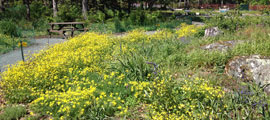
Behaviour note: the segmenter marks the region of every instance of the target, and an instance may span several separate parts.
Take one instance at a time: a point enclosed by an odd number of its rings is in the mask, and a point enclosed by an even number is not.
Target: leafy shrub
[[[114,23],[115,31],[118,32],[124,32],[125,30],[122,24],[121,25],[121,20],[120,22],[119,18],[115,18]]]
[[[16,25],[17,24],[12,23],[14,22],[8,21],[0,21],[0,30],[1,28],[0,32],[3,34],[9,35],[10,36],[17,37],[21,36],[21,33],[19,32],[21,32]]]
[[[41,19],[38,19],[32,23],[32,25],[34,28],[35,29],[38,31],[44,31],[47,27],[48,29],[48,25],[49,21],[45,19],[39,18]]]
[[[247,27],[251,25],[260,25],[269,26],[270,24],[270,22],[266,19],[270,19],[269,18],[268,16],[260,17],[255,17],[245,16],[241,17],[238,15],[231,15],[226,17],[223,15],[219,15],[212,18],[208,21],[207,20],[207,25],[210,26],[216,26],[222,29],[225,29],[231,31],[229,32],[234,32],[243,28]]]
[[[0,17],[3,19],[8,19],[12,21],[18,21],[24,19],[25,19],[26,13],[26,9],[25,5],[14,5],[16,6],[10,7],[5,9],[5,12],[1,13]]]
[[[0,53],[5,53],[12,49],[16,47],[19,40],[20,39],[15,38],[11,38],[11,37],[6,35],[0,34],[0,46],[1,50],[0,48]]]
[[[145,11],[141,10],[137,10],[130,13],[130,21],[131,21],[133,25],[145,25],[147,19]]]
[[[30,5],[31,15],[31,20],[34,21],[38,21],[38,19],[47,19],[49,15],[50,17],[52,14],[52,10],[49,9],[49,7],[42,5],[44,4],[40,1],[33,1],[33,3],[32,1]]]
[[[105,18],[106,16],[104,15],[106,14],[101,11],[95,11],[97,12],[93,11],[90,11],[89,14],[88,18],[90,22],[100,22],[104,23],[106,19]]]
[[[147,20],[148,18],[147,24],[150,25],[154,25],[162,21],[166,21],[164,19],[164,17],[160,11],[155,11],[157,12],[148,13],[146,14]]]
[[[73,22],[77,20],[75,19],[80,19],[81,17],[82,16],[78,13],[80,13],[80,9],[74,5],[64,4],[60,4],[58,7],[59,10],[57,14],[58,16],[59,21],[66,22]]]
[[[124,19],[124,25],[126,29],[130,29],[132,24],[131,20],[129,19]]]

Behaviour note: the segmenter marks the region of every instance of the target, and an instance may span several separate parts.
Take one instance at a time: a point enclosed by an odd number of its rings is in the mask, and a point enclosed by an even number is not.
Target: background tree
[[[4,10],[4,0],[0,0],[0,12],[3,12]]]
[[[88,0],[82,0],[82,13],[85,20],[87,20],[88,6]]]
[[[23,0],[23,2],[26,7],[27,13],[27,17],[26,15],[27,20],[30,20],[31,16],[30,18],[30,1],[28,0]]]
[[[53,17],[57,17],[58,8],[57,5],[57,1],[56,0],[52,0],[53,8]]]

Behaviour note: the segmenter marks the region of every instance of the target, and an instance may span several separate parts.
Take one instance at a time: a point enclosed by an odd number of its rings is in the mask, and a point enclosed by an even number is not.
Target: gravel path
[[[26,56],[30,56],[34,53],[36,53],[45,48],[54,44],[64,42],[65,40],[66,39],[52,38],[45,38],[41,39],[38,39],[30,41],[33,43],[31,46],[24,48],[24,55]],[[3,71],[5,70],[5,66],[9,65],[14,64],[17,62],[22,60],[21,51],[20,49],[17,49],[15,50],[2,55],[0,55],[0,70]]]

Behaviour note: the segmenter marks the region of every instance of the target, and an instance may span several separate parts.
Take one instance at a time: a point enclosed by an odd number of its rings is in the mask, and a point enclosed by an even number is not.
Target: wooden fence
[[[268,9],[269,10],[270,9],[270,5],[253,5],[251,6],[250,4],[249,9],[250,10],[263,10]]]

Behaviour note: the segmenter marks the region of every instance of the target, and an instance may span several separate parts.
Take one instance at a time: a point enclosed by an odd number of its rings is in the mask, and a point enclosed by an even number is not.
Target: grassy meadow
[[[178,29],[174,29],[167,27],[156,29],[149,28],[149,29],[158,31],[151,35],[144,34],[147,29],[131,29],[126,35],[121,37],[109,33],[101,33],[95,30],[76,36],[61,44],[57,44],[34,55],[34,57],[27,61],[18,63],[1,74],[0,87],[1,93],[0,102],[3,101],[0,107],[0,119],[28,119],[32,120],[39,119],[117,119],[115,120],[128,119],[183,120],[190,119],[270,119],[270,110],[268,106],[270,102],[269,96],[257,85],[250,81],[248,82],[230,77],[225,74],[225,65],[235,56],[251,55],[258,54],[264,56],[270,56],[270,27],[269,16],[244,17],[232,11],[231,17],[224,17],[224,15],[217,15],[208,20],[205,20],[206,26],[200,26],[190,25],[183,22],[173,22],[170,24],[177,24]],[[240,40],[244,42],[225,52],[204,50],[200,47],[217,42],[231,41],[232,40]],[[204,29],[215,26],[217,26],[224,32],[216,37],[204,37]],[[165,26],[170,23],[162,23],[156,26]]]

